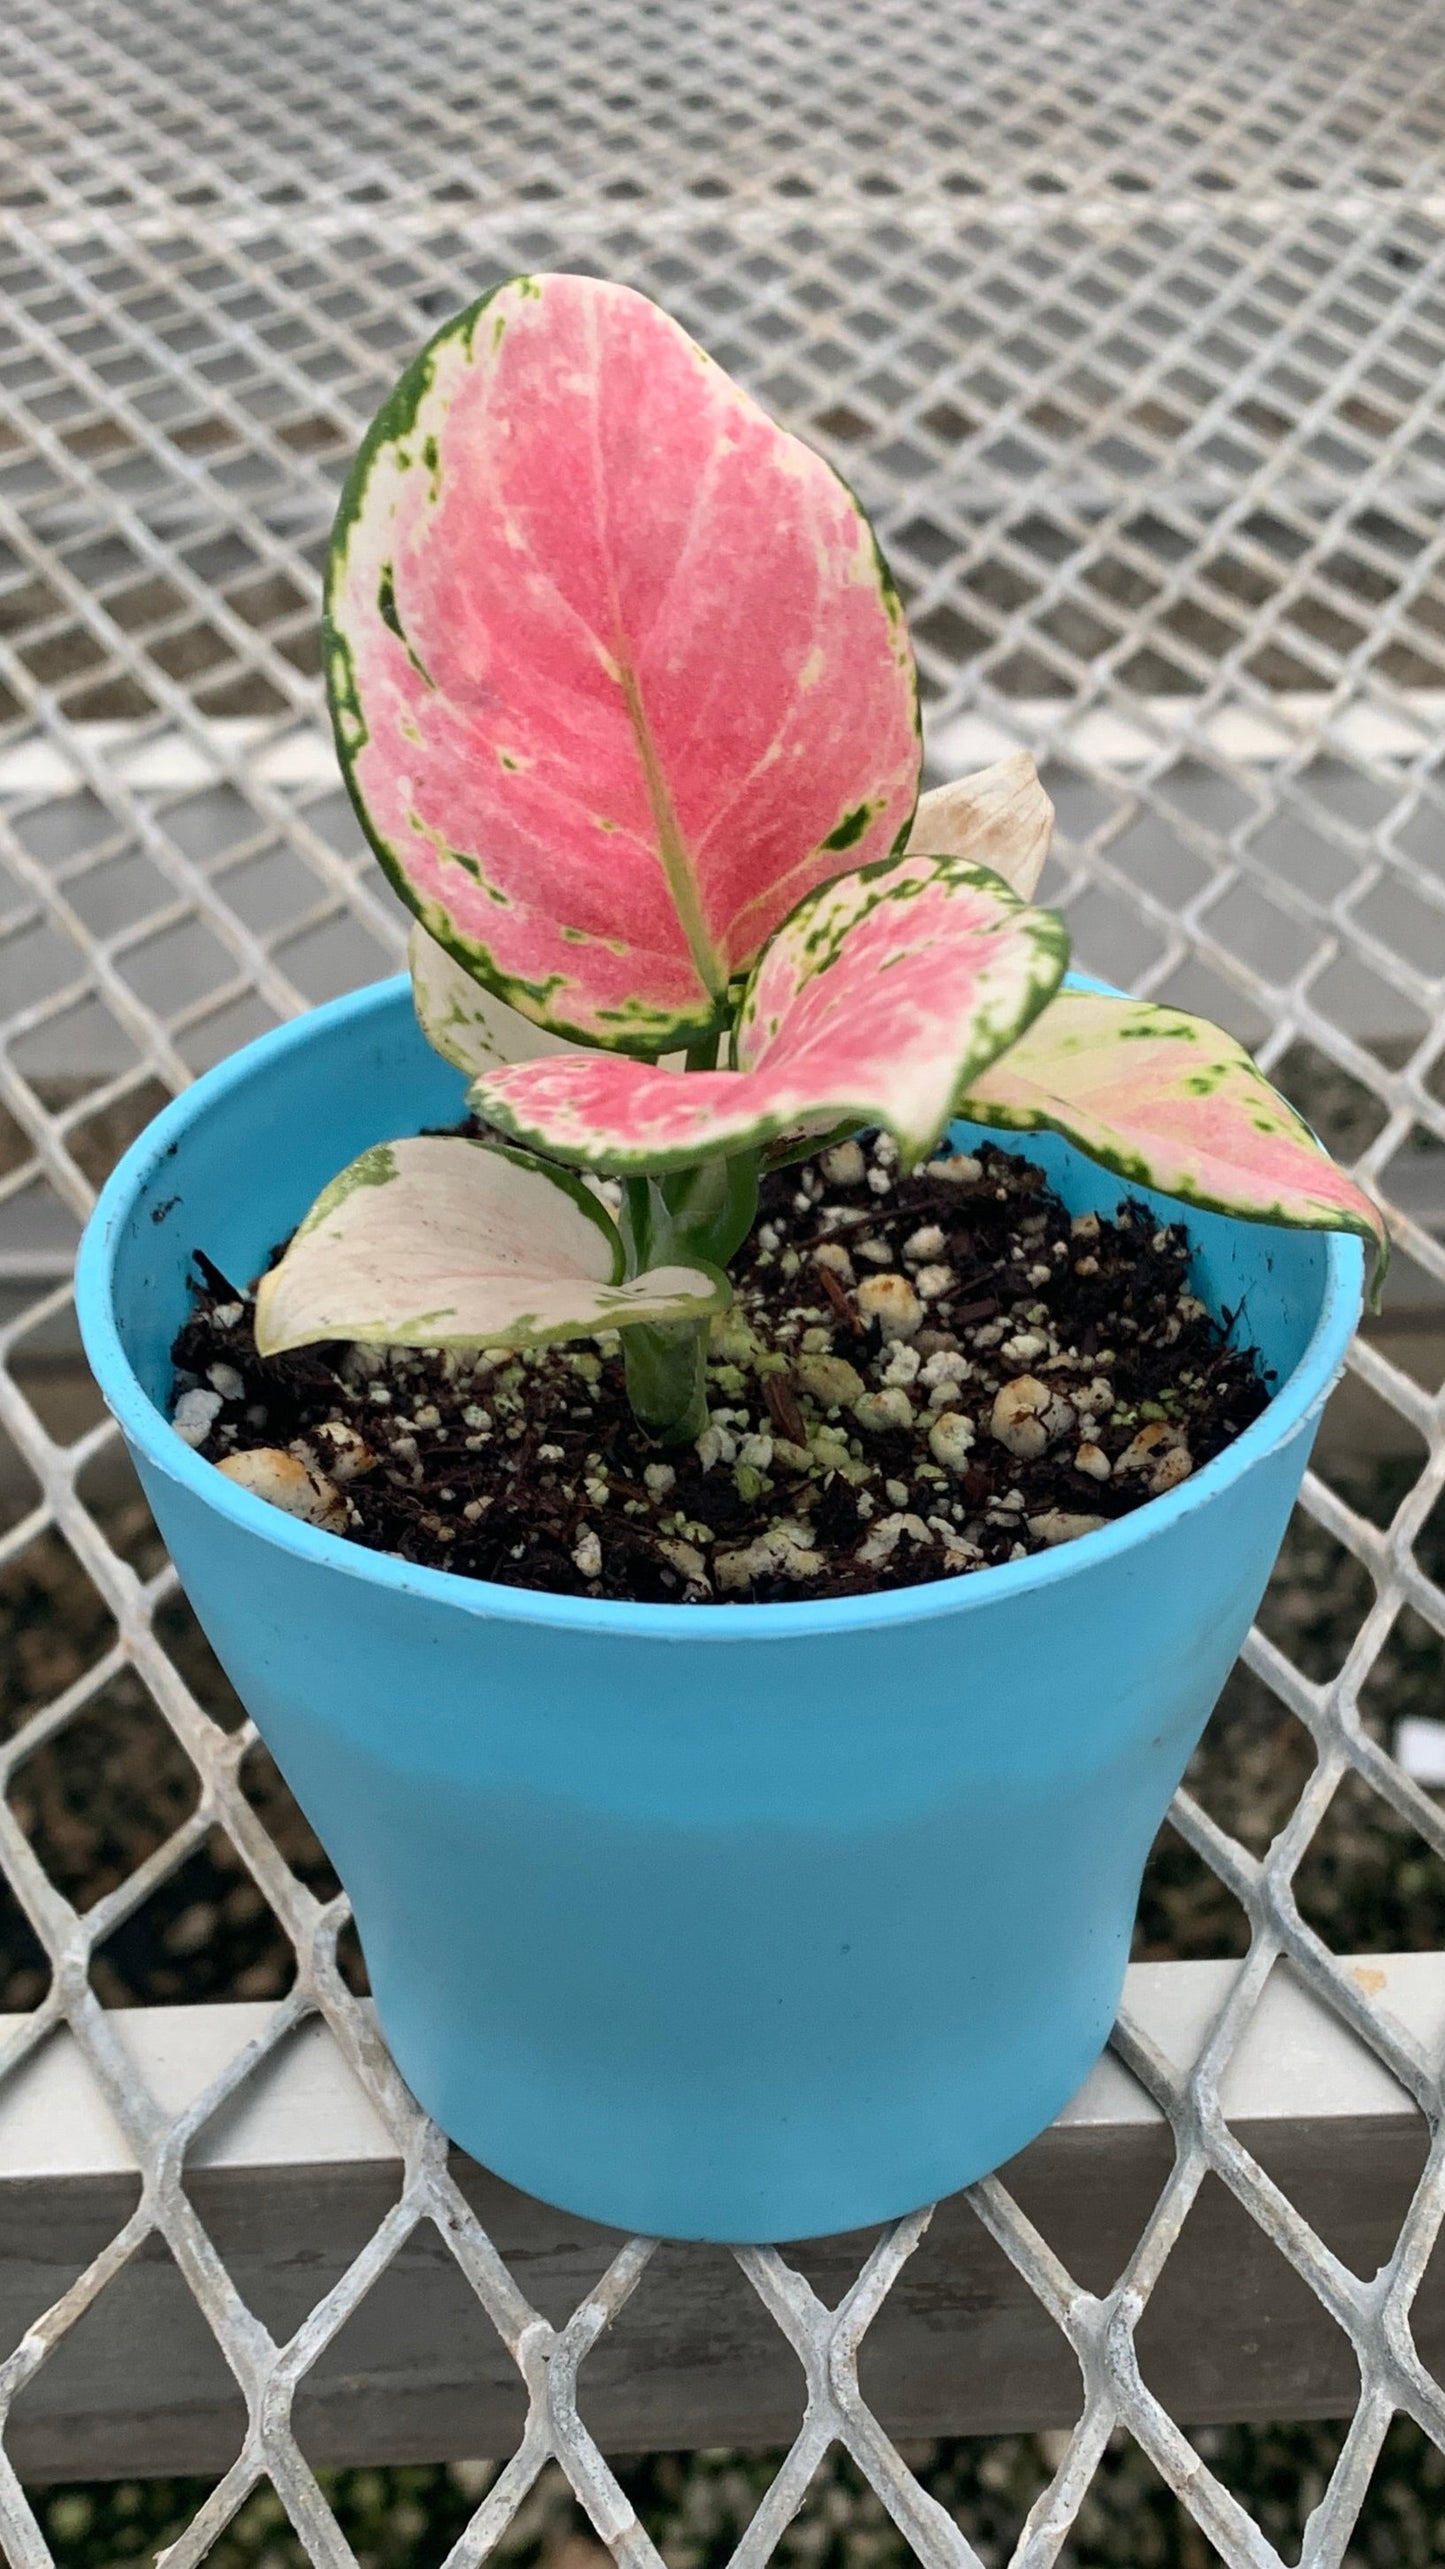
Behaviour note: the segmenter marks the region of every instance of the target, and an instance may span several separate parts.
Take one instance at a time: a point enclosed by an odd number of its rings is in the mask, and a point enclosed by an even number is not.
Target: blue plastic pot
[[[1019,1564],[881,1597],[763,1606],[653,1606],[545,1598],[385,1558],[291,1520],[230,1483],[177,1439],[165,1417],[193,1247],[247,1279],[337,1168],[373,1141],[453,1119],[463,1084],[422,1042],[400,980],[337,1002],[264,1038],[200,1080],[157,1119],[115,1171],[82,1247],[78,1293],[85,1345],[202,1625],[351,1894],[385,2033],[414,2092],[455,2139],[512,2182],[575,2213],[646,2232],[731,2240],[807,2236],[867,2224],[959,2187],[1020,2149],[1072,2095],[1102,2047],[1116,2011],[1145,1855],[1259,1600],[1360,1306],[1359,1242],[1196,1217],[1196,1287],[1214,1306],[1239,1304],[1280,1385],[1267,1411],[1230,1450],[1173,1492],[1104,1532]],[[1048,1136],[1027,1142],[1071,1207],[1113,1210],[1120,1184]]]

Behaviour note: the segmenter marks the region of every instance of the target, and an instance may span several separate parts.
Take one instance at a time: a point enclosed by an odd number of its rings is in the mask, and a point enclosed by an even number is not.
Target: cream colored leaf
[[[407,945],[415,1011],[422,1031],[434,1050],[471,1076],[509,1063],[578,1052],[584,1048],[534,1023],[477,981],[419,923],[413,926]]]
[[[663,1267],[624,1282],[621,1238],[605,1209],[581,1181],[519,1153],[461,1137],[424,1136],[375,1146],[331,1182],[301,1224],[281,1262],[264,1280],[257,1295],[256,1342],[265,1356],[324,1339],[419,1346],[530,1345],[634,1324],[699,1318],[726,1306],[731,1289],[718,1271],[690,1266]]]
[[[413,926],[407,946],[415,1012],[424,1037],[439,1054],[472,1077],[505,1064],[591,1051],[532,1022],[473,978],[419,923]],[[662,1057],[660,1068],[682,1070],[686,1054],[679,1052]]]
[[[1034,760],[1021,751],[1004,758],[975,773],[924,793],[919,799],[907,844],[911,852],[958,858],[993,869],[1026,901],[1031,900],[1048,854],[1054,819],[1054,809],[1038,778]]]

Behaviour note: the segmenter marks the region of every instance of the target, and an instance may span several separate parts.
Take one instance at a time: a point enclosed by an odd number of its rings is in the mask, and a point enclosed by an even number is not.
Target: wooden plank
[[[279,2337],[294,2329],[396,2198],[401,2171],[385,2134],[324,2026],[312,2021],[199,2138],[186,2184],[245,2297]],[[16,2403],[6,2448],[29,2480],[218,2471],[234,2457],[244,2425],[239,2393],[167,2253],[153,2242],[97,2302]],[[1230,2123],[1339,2254],[1363,2276],[1385,2261],[1425,2154],[1424,2122],[1380,2063],[1280,1967],[1223,2088]],[[434,2231],[415,2237],[307,2382],[297,2409],[303,2447],[317,2464],[502,2455],[516,2443],[523,2408],[512,2365]],[[1078,2373],[1066,2344],[961,2197],[945,2205],[864,2343],[864,2393],[896,2436],[986,2433],[1069,2425],[1080,2408]],[[1353,2354],[1307,2288],[1213,2179],[1197,2204],[1139,2334],[1145,2376],[1175,2415],[1191,2422],[1343,2414],[1356,2396]],[[605,2449],[775,2443],[794,2432],[802,2410],[802,2372],[726,2251],[667,2246],[580,2376],[581,2409]],[[0,2093],[0,2341],[11,2347],[126,2216],[138,2193],[124,2144],[69,2035],[59,2036]],[[1168,2124],[1120,2064],[1107,2055],[1058,2122],[1003,2173],[1026,2210],[1087,2288],[1107,2290],[1138,2236],[1173,2161]],[[458,2156],[463,2188],[530,2297],[555,2322],[580,2301],[619,2243],[617,2236],[548,2209]],[[267,2008],[236,2005],[123,2011],[114,2020],[142,2077],[166,2107],[180,2110],[267,2017]],[[1128,2009],[1180,2067],[1195,2057],[1239,1966],[1226,1962],[1135,1966]],[[1445,2034],[1445,1956],[1404,1955],[1359,1961],[1370,1995],[1431,2047]],[[826,2301],[841,2297],[870,2243],[861,2233],[791,2251]],[[1445,2277],[1432,2274],[1416,2306],[1415,2335],[1427,2365],[1445,2357]]]

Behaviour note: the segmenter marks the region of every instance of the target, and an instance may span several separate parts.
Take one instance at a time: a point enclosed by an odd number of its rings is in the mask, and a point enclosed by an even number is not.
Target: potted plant
[[[1027,759],[921,798],[914,666],[899,600],[855,500],[820,459],[776,427],[656,308],[622,287],[555,275],[511,282],[442,329],[403,378],[364,442],[339,510],[327,581],[326,668],[342,766],[369,838],[414,914],[412,983],[361,991],[253,1044],[174,1101],[115,1171],[82,1248],[78,1293],[86,1346],[202,1624],[352,1894],[383,2025],[405,2076],[448,2131],[513,2182],[603,2222],[732,2240],[821,2233],[895,2214],[997,2165],[1063,2105],[1108,2037],[1145,1853],[1258,1602],[1356,1317],[1373,1210],[1229,1037],[1195,1019],[1070,981],[1062,922],[1031,904],[1052,815]],[[1167,1246],[1189,1205],[1189,1290],[1169,1320],[1241,1312],[1274,1388],[1243,1432],[1195,1469],[1163,1405],[1128,1444],[1147,1504],[1107,1520],[1089,1509],[1089,1471],[1113,1471],[1032,1283],[975,1330],[1001,1377],[985,1429],[1008,1454],[1055,1444],[1079,1494],[989,1567],[959,1529],[971,1460],[962,1341],[925,1321],[970,1309],[924,1225],[910,1266],[858,1276],[840,1239],[815,1281],[879,1358],[874,1391],[798,1360],[754,1456],[725,1459],[768,1523],[740,1573],[676,1526],[677,1602],[604,1595],[585,1527],[568,1595],[457,1573],[348,1540],[343,1466],[242,1441],[217,1461],[196,1450],[227,1393],[199,1390],[178,1434],[172,1349],[191,1312],[191,1261],[259,1286],[252,1353],[389,1346],[456,1368],[588,1340],[616,1346],[655,1486],[725,1454],[717,1384],[764,1356],[728,1339],[729,1263],[757,1252],[756,1205],[773,1169],[812,1160],[866,1208],[919,1167],[937,1188],[976,1184],[998,1129],[1019,1132],[1066,1210],[1052,1253],[1073,1273],[1128,1186]],[[937,1514],[901,1502],[870,1538],[894,1585],[832,1596],[807,1516],[770,1501],[781,1452],[799,1497],[877,1477],[847,1429],[915,1434]],[[530,1382],[518,1355],[509,1400],[522,1438]]]

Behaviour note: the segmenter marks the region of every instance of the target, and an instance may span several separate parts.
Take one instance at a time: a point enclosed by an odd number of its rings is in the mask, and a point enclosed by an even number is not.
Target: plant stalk
[[[756,1214],[759,1156],[754,1150],[655,1178],[631,1178],[625,1182],[621,1222],[631,1275],[653,1266],[702,1260],[724,1269],[749,1230]],[[707,1321],[635,1325],[622,1332],[629,1403],[646,1434],[659,1445],[693,1442],[706,1426]]]
[[[626,1384],[630,1405],[640,1425],[654,1442],[662,1446],[688,1444],[702,1434],[707,1422],[706,1381],[708,1322],[687,1321],[669,1324],[638,1324],[623,1331]]]

